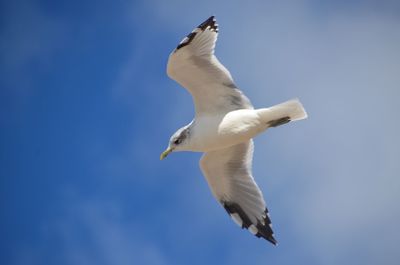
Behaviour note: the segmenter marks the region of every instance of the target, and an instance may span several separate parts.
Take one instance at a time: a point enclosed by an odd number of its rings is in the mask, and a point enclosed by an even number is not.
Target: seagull
[[[185,37],[172,52],[169,57],[167,67],[167,75],[188,90],[192,96],[195,109],[195,117],[189,124],[177,130],[171,137],[167,148],[160,156],[161,160],[173,151],[191,151],[204,153],[199,163],[200,167],[215,198],[224,208],[230,216],[241,228],[245,228],[259,238],[263,238],[276,245],[269,215],[262,193],[252,175],[253,138],[269,128],[277,127],[292,121],[304,119],[308,116],[298,98],[271,107],[255,109],[250,101],[236,85],[229,71],[222,65],[214,54],[215,47],[218,34],[218,25],[214,16],[211,16]]]

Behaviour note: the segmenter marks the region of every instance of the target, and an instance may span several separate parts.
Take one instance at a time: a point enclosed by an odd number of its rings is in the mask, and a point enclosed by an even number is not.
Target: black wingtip
[[[174,51],[175,52],[179,50],[181,48],[186,46],[190,44],[191,42],[195,37],[198,32],[198,29],[202,30],[200,31],[204,31],[207,29],[216,33],[218,33],[218,24],[216,23],[215,16],[210,16],[210,17],[198,26],[197,27],[197,28],[187,35],[179,44]]]
[[[271,243],[276,246],[278,243],[274,236],[271,229],[267,229],[259,224],[256,226],[259,232],[255,235],[260,238],[260,237],[263,238]],[[267,232],[266,230],[271,230]]]
[[[213,31],[218,32],[218,24],[216,22],[215,16],[213,15],[206,20],[200,24],[197,28],[204,30],[208,27]]]
[[[266,207],[264,213],[263,219],[261,224],[260,220],[257,225],[258,232],[256,235],[257,237],[261,237],[272,243],[272,244],[276,246],[277,245],[277,241],[274,237],[274,234],[271,225],[271,220],[269,216],[268,210]]]
[[[221,201],[222,205],[230,216],[234,219],[239,218],[240,219],[238,224],[243,228],[247,229],[257,237],[259,238],[263,238],[271,243],[276,246],[277,245],[277,241],[274,236],[271,226],[271,221],[269,217],[267,207],[265,209],[262,221],[258,220],[257,224],[253,224],[248,215],[244,211],[239,204],[235,203],[236,202]],[[235,213],[237,216],[234,218]]]
[[[266,239],[273,244],[275,247],[278,243],[277,240],[272,236],[271,236],[268,238]]]
[[[261,232],[260,234],[260,232],[255,235],[260,238],[260,237],[268,241],[274,245],[275,247],[278,243],[277,241],[274,237],[273,234],[269,235],[265,235],[265,234]]]

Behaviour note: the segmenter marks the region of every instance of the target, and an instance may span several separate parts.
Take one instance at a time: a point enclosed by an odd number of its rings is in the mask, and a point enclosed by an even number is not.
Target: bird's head
[[[190,133],[189,126],[186,126],[181,128],[172,135],[169,141],[168,147],[160,156],[160,160],[164,159],[167,156],[172,152],[175,151],[182,151],[187,149],[184,147],[187,147]]]

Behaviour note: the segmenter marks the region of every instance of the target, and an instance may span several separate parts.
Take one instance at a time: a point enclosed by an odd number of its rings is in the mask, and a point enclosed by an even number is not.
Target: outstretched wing
[[[262,237],[275,245],[277,242],[274,237],[267,208],[261,192],[254,180],[251,173],[251,169],[253,150],[253,142],[251,139],[249,142],[243,143],[223,149],[205,153],[200,162],[200,166],[211,190],[214,196],[222,205],[235,222],[243,228],[247,228],[252,233],[258,237]]]
[[[229,72],[218,60],[214,54],[214,50],[218,32],[218,26],[214,17],[215,16],[211,16],[185,37],[171,54],[168,61],[167,70],[168,76],[176,81],[188,90],[192,95],[195,106],[196,116],[218,113],[223,114],[233,110],[247,108],[253,108],[249,100],[236,86]]]

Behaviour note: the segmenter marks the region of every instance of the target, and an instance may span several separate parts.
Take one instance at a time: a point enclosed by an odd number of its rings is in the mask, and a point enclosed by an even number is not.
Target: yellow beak
[[[170,154],[173,150],[172,148],[167,148],[160,156],[160,160],[162,160]]]

